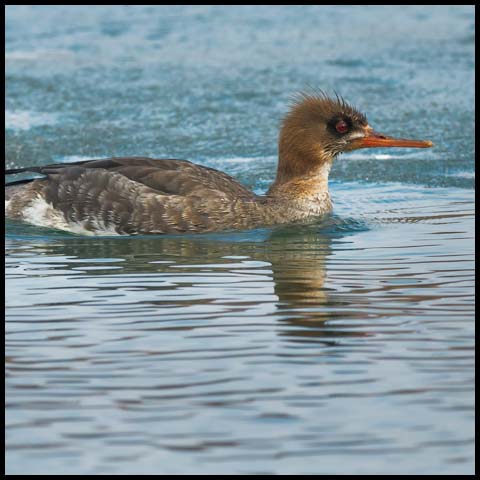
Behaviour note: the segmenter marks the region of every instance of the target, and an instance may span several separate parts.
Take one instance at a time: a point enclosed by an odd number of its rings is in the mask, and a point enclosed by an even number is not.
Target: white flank
[[[94,230],[86,229],[82,223],[75,223],[67,222],[62,212],[55,209],[52,204],[48,203],[41,197],[37,197],[22,211],[23,220],[34,225],[62,230],[77,234],[86,235],[119,235],[113,227],[107,227],[102,222],[94,221]],[[7,209],[7,201],[6,206]]]

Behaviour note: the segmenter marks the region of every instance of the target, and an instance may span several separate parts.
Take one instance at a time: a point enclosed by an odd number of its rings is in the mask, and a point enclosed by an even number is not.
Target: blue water
[[[334,215],[310,225],[204,235],[121,238],[88,238],[7,221],[6,231],[6,474],[474,474],[474,10],[472,6],[234,6],[7,6],[6,15],[5,165],[9,167],[125,155],[183,158],[226,171],[260,194],[275,176],[278,125],[293,93],[312,86],[339,93],[367,114],[371,126],[386,134],[433,140],[435,147],[427,150],[363,150],[340,156],[330,173]]]

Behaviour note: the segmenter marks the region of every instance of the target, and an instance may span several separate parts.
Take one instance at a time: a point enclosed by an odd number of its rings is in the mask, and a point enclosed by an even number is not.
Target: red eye
[[[349,129],[349,127],[347,123],[343,120],[339,120],[336,124],[335,129],[336,127],[337,132],[341,133],[342,134],[346,133]]]

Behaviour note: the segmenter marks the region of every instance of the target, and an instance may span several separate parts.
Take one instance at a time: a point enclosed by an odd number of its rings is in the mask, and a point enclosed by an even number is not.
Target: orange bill
[[[408,139],[396,138],[383,135],[373,131],[369,131],[366,136],[353,141],[354,148],[396,147],[425,148],[433,147],[433,143],[429,141]]]

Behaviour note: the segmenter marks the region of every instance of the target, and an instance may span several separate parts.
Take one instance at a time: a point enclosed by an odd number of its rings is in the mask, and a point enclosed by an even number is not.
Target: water
[[[474,58],[474,7],[164,7],[8,6],[6,13],[6,165],[10,167],[106,156],[140,155],[185,158],[226,171],[256,191],[264,192],[275,175],[277,126],[292,93],[309,85],[337,91],[367,113],[372,126],[387,134],[430,139],[436,147],[429,150],[362,150],[338,158],[330,176],[335,215],[310,225],[221,234],[124,238],[87,238],[10,222],[6,226],[6,474],[281,474],[472,474],[474,470]]]

